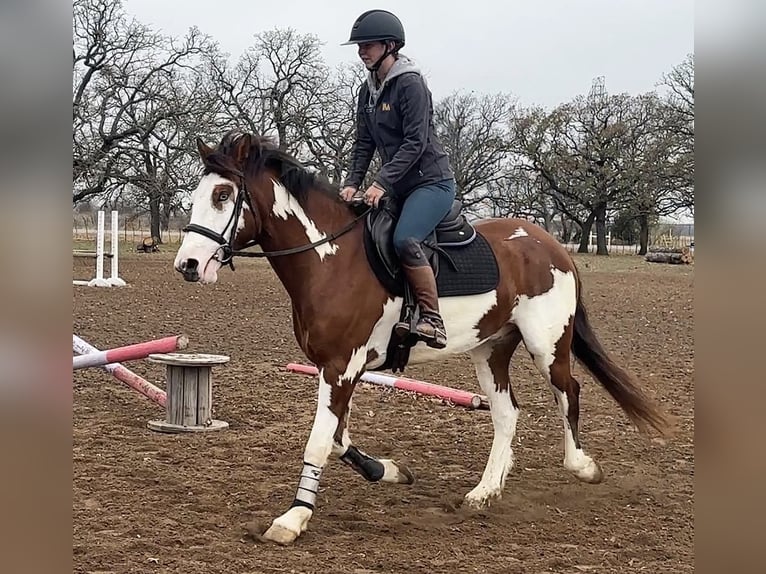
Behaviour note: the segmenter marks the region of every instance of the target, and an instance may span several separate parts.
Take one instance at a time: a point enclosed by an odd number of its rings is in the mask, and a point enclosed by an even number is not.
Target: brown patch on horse
[[[218,184],[214,186],[212,193],[211,200],[214,208],[220,211],[223,207],[223,203],[231,198],[234,193],[234,187],[230,184]]]
[[[510,321],[511,313],[519,295],[533,297],[548,292],[553,286],[553,275],[550,268],[555,268],[563,272],[577,272],[574,263],[564,247],[540,227],[527,221],[515,219],[487,219],[476,224],[476,229],[486,237],[495,254],[499,268],[501,280],[497,289],[497,305],[478,323],[479,337],[483,339],[489,337],[500,330],[504,325]],[[527,235],[509,239],[520,227]]]
[[[493,347],[492,351],[488,360],[488,364],[493,374],[495,383],[495,387],[498,392],[506,391],[509,393],[513,406],[518,409],[518,404],[512,389],[509,370],[511,358],[522,339],[521,333],[518,329],[514,328],[506,338],[497,341]]]

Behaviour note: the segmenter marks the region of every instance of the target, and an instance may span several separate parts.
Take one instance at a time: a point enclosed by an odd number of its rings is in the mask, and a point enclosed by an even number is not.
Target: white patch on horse
[[[519,295],[515,306],[511,314],[511,321],[520,328],[527,351],[533,355],[539,369],[548,369],[553,362],[556,344],[561,337],[576,309],[576,279],[572,271],[563,272],[551,266],[553,285],[547,292],[535,296]]]
[[[345,372],[338,378],[337,385],[340,386],[345,382],[351,383],[360,375],[364,372],[367,356],[367,346],[362,346],[353,351],[346,368]]]
[[[439,299],[440,313],[444,321],[448,340],[447,348],[439,350],[434,349],[421,342],[412,348],[408,364],[416,364],[430,361],[446,355],[467,352],[481,343],[478,327],[479,321],[497,305],[497,292],[493,291],[484,294],[443,298]],[[403,298],[388,299],[383,307],[382,315],[373,328],[370,338],[367,343],[367,349],[376,351],[379,357],[366,366],[369,370],[376,368],[384,363],[389,339],[394,324],[398,322]]]
[[[239,188],[234,182],[215,173],[209,173],[201,178],[199,184],[192,194],[192,208],[190,223],[196,224],[223,235],[225,240],[229,240],[230,236],[226,226],[232,216]],[[217,279],[217,269],[221,267],[213,258],[221,247],[216,241],[198,233],[187,233],[177,254],[175,261],[176,269],[183,260],[196,259],[200,265],[200,273],[202,281],[206,283],[214,283]],[[226,201],[220,210],[212,202],[213,189],[218,185],[230,185],[234,191],[230,199]],[[237,232],[244,228],[245,220],[242,212],[236,224]],[[243,209],[249,209],[245,202]]]
[[[528,233],[521,227],[520,227],[515,230],[513,234],[506,239],[510,240],[521,237],[527,237]]]
[[[308,239],[311,243],[325,239],[327,235],[319,230],[303,209],[296,198],[291,194],[287,190],[279,181],[272,180],[275,199],[271,213],[287,221],[288,216],[293,215],[303,226]],[[338,245],[330,242],[327,242],[314,248],[322,261],[325,256],[335,254],[338,249]]]
[[[583,448],[577,448],[568,418],[569,403],[566,394],[561,391],[552,385],[550,385],[556,397],[556,401],[564,424],[564,467],[568,470],[576,475],[582,480],[588,481],[601,472],[598,466],[592,458],[584,453]],[[547,377],[549,384],[551,379]]]
[[[338,425],[338,417],[330,410],[331,394],[331,386],[324,377],[324,368],[319,371],[319,382],[317,408],[314,422],[304,455],[304,460],[319,467],[323,467],[331,451],[332,445],[332,437]]]
[[[490,453],[480,482],[466,496],[467,503],[474,508],[485,508],[493,498],[501,498],[506,479],[514,464],[512,442],[515,434],[519,411],[513,404],[508,389],[501,391],[497,389],[495,377],[489,365],[489,361],[493,348],[493,342],[486,342],[470,353],[482,391],[488,397],[494,430],[494,435]]]

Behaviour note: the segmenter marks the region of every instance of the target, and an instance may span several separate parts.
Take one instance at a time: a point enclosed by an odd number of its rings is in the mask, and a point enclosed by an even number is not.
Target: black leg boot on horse
[[[439,313],[438,293],[434,273],[419,242],[410,240],[400,256],[403,272],[414,294],[420,311],[418,321],[415,327],[416,334],[430,347],[438,349],[446,348],[447,342],[446,330],[442,318]],[[404,322],[396,323],[395,331],[398,336],[403,337],[409,333],[410,325]]]

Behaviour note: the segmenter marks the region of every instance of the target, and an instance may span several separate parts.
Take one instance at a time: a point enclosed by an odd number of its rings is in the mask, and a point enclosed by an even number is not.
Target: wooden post
[[[152,430],[169,433],[194,432],[203,432],[228,428],[228,423],[212,419],[212,366],[229,362],[230,357],[221,355],[168,353],[148,355],[150,361],[166,365],[166,390],[167,394],[166,409],[166,420],[152,420],[146,425]]]

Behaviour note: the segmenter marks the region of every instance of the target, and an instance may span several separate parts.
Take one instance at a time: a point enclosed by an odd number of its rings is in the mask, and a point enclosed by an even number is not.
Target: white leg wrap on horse
[[[304,506],[313,510],[316,503],[316,496],[318,491],[320,479],[322,473],[322,469],[312,464],[304,462],[303,468],[297,489],[293,506]]]

